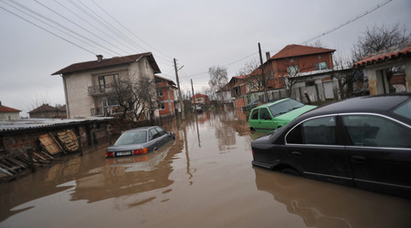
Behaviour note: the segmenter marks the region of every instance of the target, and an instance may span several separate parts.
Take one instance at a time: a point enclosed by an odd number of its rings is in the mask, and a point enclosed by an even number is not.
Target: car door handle
[[[356,161],[362,162],[366,160],[365,157],[361,156],[351,156],[352,159]]]
[[[301,152],[295,151],[294,150],[291,154],[295,156],[301,156]]]

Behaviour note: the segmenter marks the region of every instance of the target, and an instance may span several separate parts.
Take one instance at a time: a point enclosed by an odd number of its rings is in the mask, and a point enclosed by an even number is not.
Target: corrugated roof
[[[127,56],[119,57],[115,57],[108,59],[97,60],[77,63],[73,64],[58,71],[52,74],[53,75],[65,74],[82,71],[98,69],[108,67],[125,64],[129,64],[137,61],[141,58],[143,57],[147,57],[150,64],[154,70],[154,73],[161,73],[161,72],[151,52],[147,52],[147,53],[136,54]]]
[[[310,55],[324,53],[334,52],[337,50],[333,49],[330,49],[314,47],[300,45],[292,44],[293,45],[288,45],[272,57],[271,56],[270,60],[274,60],[279,59],[292,57]]]
[[[21,110],[16,109],[2,105],[0,105],[0,112],[21,112]]]
[[[113,119],[113,117],[88,117],[90,118],[78,119],[48,119],[44,118],[34,119],[23,119],[16,121],[0,121],[0,134],[7,132],[26,130],[33,129],[48,127],[59,126],[57,125],[74,124],[92,122],[105,121]]]
[[[411,42],[407,42],[409,43],[404,43],[400,45],[396,46],[394,46],[388,49],[382,50],[378,52],[362,58],[360,61],[355,63],[354,66],[357,67],[364,66],[377,63],[386,61],[392,59],[398,58],[402,56],[409,55],[411,55]]]

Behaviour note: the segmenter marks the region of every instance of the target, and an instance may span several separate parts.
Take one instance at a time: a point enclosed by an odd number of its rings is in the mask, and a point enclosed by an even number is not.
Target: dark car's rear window
[[[147,138],[147,132],[145,131],[129,131],[131,132],[126,132],[121,135],[115,143],[114,145],[117,146],[121,145],[138,144],[146,142]]]
[[[407,101],[399,107],[394,110],[394,114],[395,113],[409,119],[411,119],[411,101],[410,99]]]

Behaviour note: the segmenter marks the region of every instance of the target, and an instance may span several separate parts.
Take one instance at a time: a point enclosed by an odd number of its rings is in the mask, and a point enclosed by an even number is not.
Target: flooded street
[[[0,185],[0,227],[385,227],[411,227],[411,200],[291,176],[256,168],[251,165],[252,157],[250,146],[252,138],[259,137],[256,133],[251,134],[241,114],[226,110],[217,112],[205,112],[194,117],[188,117],[184,123],[175,122],[162,126],[168,131],[176,132],[176,140],[154,152],[146,155],[105,160],[104,153],[108,143],[100,143],[96,149],[85,151],[83,156],[73,157],[52,167],[42,169],[37,172],[12,182]]]

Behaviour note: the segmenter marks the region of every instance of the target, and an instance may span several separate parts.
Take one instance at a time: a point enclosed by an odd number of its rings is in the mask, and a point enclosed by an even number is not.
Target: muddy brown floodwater
[[[107,143],[100,143],[97,148],[85,152],[83,156],[77,156],[10,183],[0,185],[0,227],[194,227],[384,227],[411,227],[411,200],[286,175],[252,167],[252,156],[249,142],[259,134],[250,134],[248,127],[241,113],[226,110],[217,112],[208,112],[190,117],[183,123],[175,121],[164,126],[166,130],[176,132],[176,140],[157,151],[147,155],[118,159],[105,159],[104,154]]]

